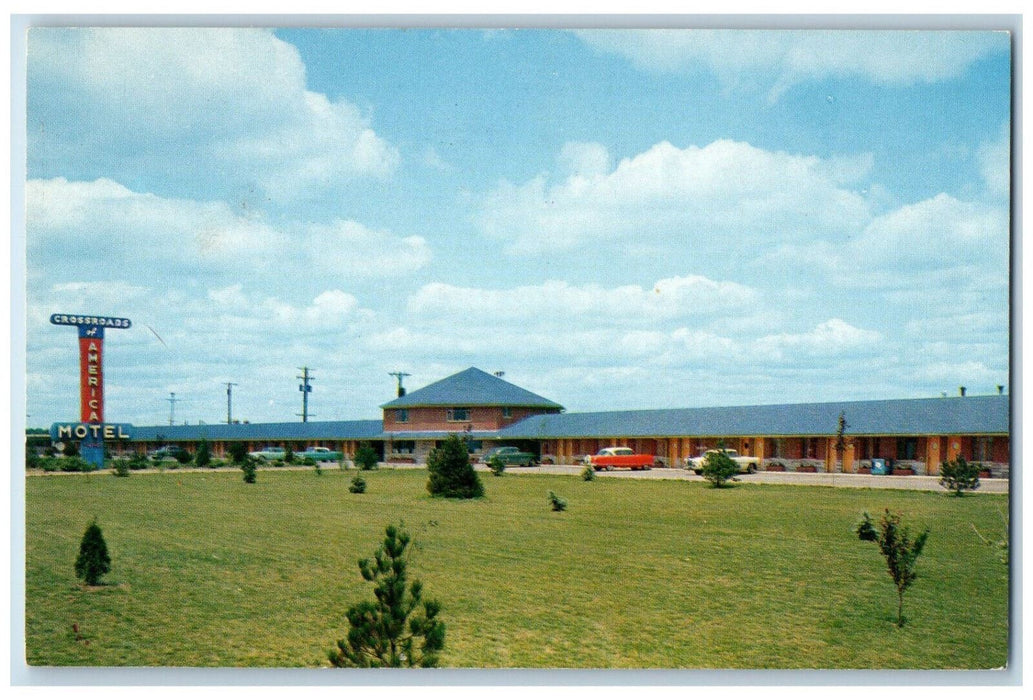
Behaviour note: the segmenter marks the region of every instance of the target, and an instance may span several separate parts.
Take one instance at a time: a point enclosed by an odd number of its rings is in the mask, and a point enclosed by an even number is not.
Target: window
[[[401,423],[407,423],[409,419],[408,410],[406,409],[396,409],[395,416],[396,422]]]
[[[917,455],[918,439],[914,437],[897,438],[897,460],[915,460]]]
[[[512,418],[512,408],[508,407],[503,407],[502,410],[502,417],[507,419]]]
[[[470,408],[451,408],[447,410],[446,419],[450,422],[461,422],[470,420]]]
[[[399,454],[412,455],[415,451],[415,441],[394,441],[392,444],[392,454]]]

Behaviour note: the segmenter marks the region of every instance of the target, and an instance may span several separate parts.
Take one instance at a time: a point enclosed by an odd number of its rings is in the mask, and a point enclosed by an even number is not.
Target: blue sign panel
[[[131,327],[131,320],[124,318],[81,315],[65,314],[55,313],[50,316],[50,323],[57,325],[88,326],[95,326],[101,328],[127,328]]]
[[[107,440],[127,440],[132,438],[132,424],[94,423],[53,423],[50,430],[51,437],[53,441],[74,440],[102,441]]]

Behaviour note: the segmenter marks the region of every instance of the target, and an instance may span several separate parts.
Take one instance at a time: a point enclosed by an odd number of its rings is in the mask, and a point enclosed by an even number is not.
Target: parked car
[[[342,457],[341,451],[333,451],[325,447],[310,447],[303,451],[295,453],[295,457],[301,459],[307,458],[316,461],[339,461]]]
[[[628,468],[632,470],[640,470],[652,468],[656,460],[655,455],[645,454],[636,454],[630,447],[615,447],[602,448],[596,455],[589,457],[589,462],[596,471],[604,469],[608,471],[614,468]]]
[[[286,455],[285,449],[281,447],[267,446],[261,450],[249,452],[250,457],[262,460],[281,460],[285,459]]]
[[[753,473],[757,471],[759,464],[759,458],[748,456],[740,456],[735,449],[725,449],[721,450],[708,450],[702,454],[696,457],[689,457],[685,459],[685,467],[693,471],[698,475],[702,473],[703,462],[707,454],[723,452],[737,464],[740,472]]]
[[[485,464],[490,464],[493,459],[497,457],[507,466],[532,466],[538,463],[537,456],[532,453],[520,451],[517,447],[509,446],[499,446],[491,449],[484,454],[483,460]]]
[[[164,446],[150,452],[148,456],[155,460],[172,459],[176,459],[181,455],[186,453],[186,451],[183,447],[176,445],[171,445],[167,446]]]

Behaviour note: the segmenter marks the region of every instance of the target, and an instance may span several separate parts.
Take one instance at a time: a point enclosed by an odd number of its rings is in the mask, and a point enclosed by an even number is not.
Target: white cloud
[[[898,86],[944,81],[961,76],[973,62],[992,52],[1008,51],[1008,35],[1000,32],[800,30],[649,29],[645,30],[583,30],[576,33],[582,40],[597,49],[624,56],[640,69],[656,73],[669,73],[709,70],[728,87],[763,89],[773,100],[795,84],[828,78],[860,77],[879,85]]]
[[[599,143],[567,142],[562,147],[557,159],[563,173],[572,176],[592,176],[603,175],[609,172],[611,168],[611,157],[606,147]]]
[[[1011,135],[1007,124],[1002,127],[1000,135],[996,140],[986,143],[980,148],[978,156],[980,169],[986,188],[991,197],[1007,201],[1010,196],[1011,174]]]
[[[880,332],[858,328],[838,318],[833,318],[819,324],[811,330],[803,333],[783,333],[762,337],[757,342],[758,349],[776,359],[784,358],[789,359],[798,354],[809,356],[828,356],[849,353],[875,354],[881,350],[879,345],[883,339]]]
[[[741,311],[757,300],[756,291],[738,283],[712,280],[695,274],[683,277],[661,279],[651,289],[633,285],[608,288],[593,284],[577,286],[563,281],[550,281],[537,285],[498,290],[469,288],[440,283],[426,284],[409,299],[408,308],[410,313],[428,320],[445,319],[450,322],[459,317],[477,319],[484,323],[495,324],[532,321],[536,323],[569,324],[573,318],[583,324],[650,324],[669,319],[704,318],[733,310]]]
[[[347,278],[363,278],[396,277],[410,274],[428,265],[434,256],[427,242],[422,236],[399,237],[385,231],[372,230],[354,221],[336,221],[330,226],[311,226],[308,232],[315,268],[328,273],[339,274]]]
[[[30,80],[29,121],[35,131],[29,165],[43,165],[53,156],[100,176],[152,165],[146,159],[157,156],[180,177],[190,173],[194,179],[229,181],[238,185],[260,186],[265,196],[280,201],[306,196],[356,176],[384,177],[399,163],[398,151],[372,130],[368,119],[349,103],[306,90],[305,69],[297,50],[266,29],[226,28],[108,28],[37,28],[30,31],[28,63]],[[85,139],[81,124],[91,125]]]
[[[840,186],[839,182],[856,179],[860,167],[857,160],[825,162],[818,158],[763,150],[741,142],[718,140],[702,148],[694,146],[680,149],[665,141],[634,157],[622,160],[610,174],[575,175],[553,186],[541,175],[519,186],[505,181],[483,199],[478,222],[486,233],[506,241],[511,253],[569,249],[585,243],[633,238],[644,234],[670,242],[721,249],[729,242],[776,237],[785,241],[839,235],[860,229],[871,215],[865,198]],[[847,163],[842,173],[836,171],[836,162]]]

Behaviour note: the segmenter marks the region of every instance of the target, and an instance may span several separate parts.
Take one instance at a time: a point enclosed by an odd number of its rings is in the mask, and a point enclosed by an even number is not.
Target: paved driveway
[[[834,473],[762,472],[752,474],[742,474],[737,478],[743,483],[792,484],[819,486],[830,486],[854,488],[881,488],[944,491],[937,476],[888,476]],[[604,478],[635,478],[704,481],[702,477],[684,469],[664,468],[643,471],[617,470],[609,472],[597,472],[597,476]],[[530,468],[507,468],[506,474],[533,473],[566,474],[578,475],[583,471],[584,466],[556,465],[544,465]],[[979,492],[994,493],[1008,493],[1010,482],[1006,479],[981,479]]]

